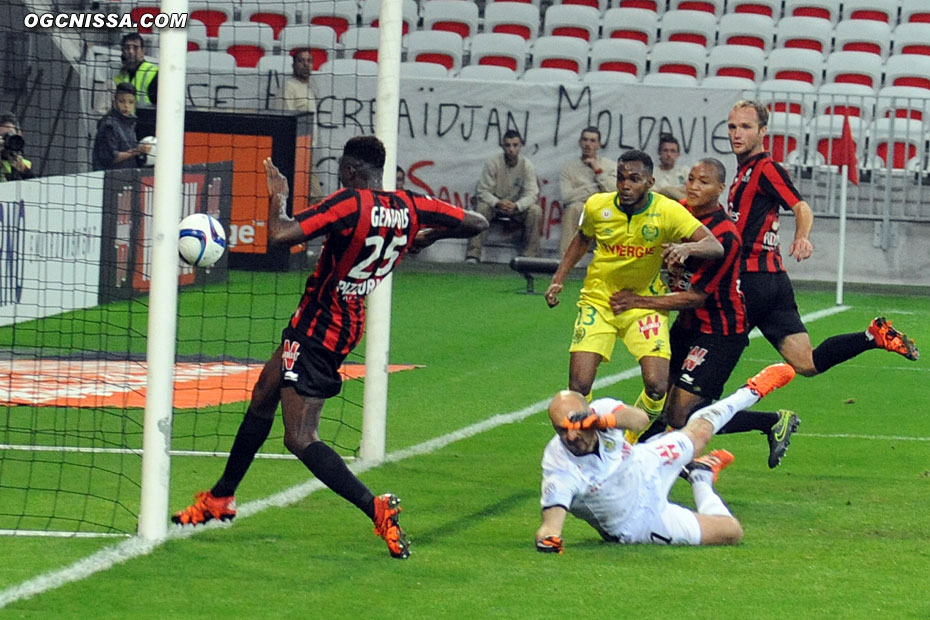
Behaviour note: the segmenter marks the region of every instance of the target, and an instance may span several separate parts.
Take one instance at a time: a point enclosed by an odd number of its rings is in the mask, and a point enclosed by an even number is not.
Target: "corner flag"
[[[844,115],[842,134],[840,140],[834,143],[833,163],[840,166],[847,165],[848,167],[847,178],[854,184],[858,185],[858,166],[856,150],[856,145],[853,139],[848,116]]]

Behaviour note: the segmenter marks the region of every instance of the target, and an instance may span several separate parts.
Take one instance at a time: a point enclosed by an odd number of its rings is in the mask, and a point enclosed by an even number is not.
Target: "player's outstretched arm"
[[[619,314],[633,308],[661,310],[679,310],[699,307],[703,305],[708,294],[692,288],[692,290],[677,292],[661,296],[640,296],[628,290],[615,291],[612,295],[609,303],[614,314]]]
[[[550,308],[557,306],[559,302],[558,295],[562,292],[564,280],[571,271],[586,254],[590,246],[592,239],[586,236],[579,230],[573,238],[566,250],[565,254],[562,258],[558,267],[544,296],[547,303]]]
[[[266,178],[269,194],[269,246],[278,246],[289,247],[306,240],[306,236],[298,223],[293,219],[288,217],[286,213],[286,207],[289,194],[289,187],[286,179],[269,157],[263,162],[266,173]]]
[[[546,507],[542,511],[542,523],[540,527],[537,531],[535,540],[537,551],[545,553],[555,553],[562,554],[563,548],[563,543],[561,535],[564,524],[567,514],[567,510],[561,506]]]
[[[671,265],[676,263],[683,264],[689,256],[705,259],[714,259],[723,257],[725,249],[706,226],[702,225],[683,243],[662,244],[664,248],[662,256],[666,263]]]
[[[417,234],[411,247],[411,252],[416,253],[441,239],[450,238],[469,238],[479,234],[488,228],[489,224],[485,217],[479,213],[472,211],[466,211],[465,216],[458,226],[451,228],[433,228],[422,230]]]

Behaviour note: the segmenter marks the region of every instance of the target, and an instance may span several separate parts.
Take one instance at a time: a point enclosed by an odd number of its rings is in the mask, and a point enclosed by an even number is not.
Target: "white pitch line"
[[[224,527],[230,527],[230,523],[212,521],[204,525],[195,527],[171,527],[166,537],[158,541],[148,541],[135,537],[101,550],[66,567],[46,573],[0,592],[0,609],[11,603],[26,599],[69,583],[83,579],[135,558],[148,554],[167,540],[186,538],[198,533]],[[503,425],[518,422],[545,409],[549,402],[548,398],[513,412],[496,415],[477,423],[407,448],[387,454],[384,462],[396,462],[415,456],[428,454],[451,444]],[[315,478],[263,499],[248,502],[237,509],[237,519],[246,518],[271,507],[284,507],[302,500],[325,486]],[[596,380],[593,388],[600,389],[639,375],[640,370],[638,366]],[[811,322],[847,310],[850,306],[836,306],[804,315],[802,321]],[[355,474],[360,474],[372,468],[373,464],[357,461],[349,466]],[[749,338],[762,337],[755,329]]]

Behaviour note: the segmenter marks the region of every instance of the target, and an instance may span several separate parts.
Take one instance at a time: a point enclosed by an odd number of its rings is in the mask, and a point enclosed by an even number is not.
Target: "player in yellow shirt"
[[[644,388],[635,404],[653,419],[661,413],[667,390],[670,357],[668,311],[631,309],[615,316],[609,304],[612,293],[625,289],[644,296],[662,296],[668,291],[660,276],[661,263],[682,263],[689,257],[720,258],[724,249],[710,231],[677,202],[650,191],[653,185],[653,162],[646,152],[631,150],[618,159],[617,192],[593,194],[585,204],[578,232],[571,242],[545,294],[549,307],[557,306],[566,276],[585,255],[593,242],[596,246],[581,291],[570,353],[569,389],[589,397],[600,361],[609,362],[617,339],[621,339],[640,365]]]

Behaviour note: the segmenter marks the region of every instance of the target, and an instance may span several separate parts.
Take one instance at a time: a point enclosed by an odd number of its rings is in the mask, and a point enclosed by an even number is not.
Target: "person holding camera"
[[[30,179],[35,178],[30,160],[24,157],[25,142],[20,132],[20,127],[17,117],[9,113],[0,115],[0,182]]]
[[[141,144],[136,135],[136,124],[137,118],[135,114],[136,98],[136,88],[128,82],[122,82],[117,85],[111,110],[98,121],[97,132],[94,143],[92,158],[93,169],[98,170],[139,167],[145,164],[147,156],[151,149],[151,144]]]

